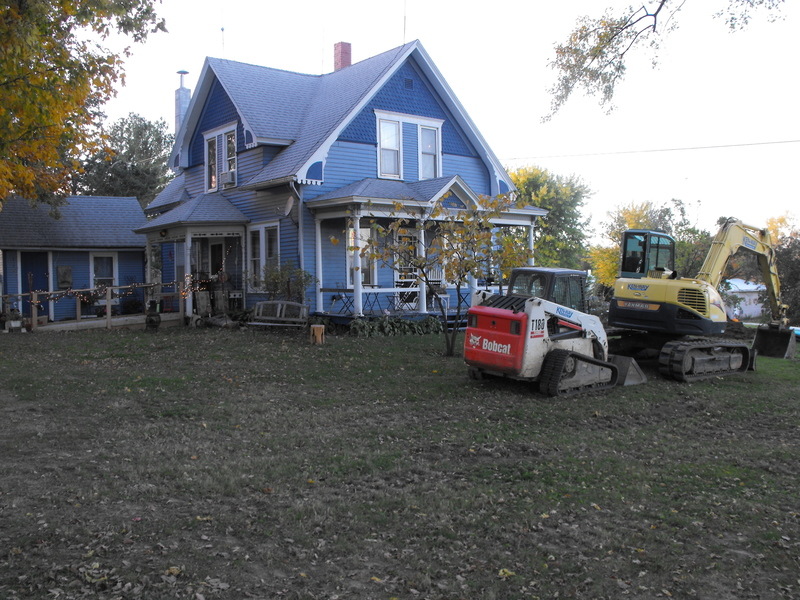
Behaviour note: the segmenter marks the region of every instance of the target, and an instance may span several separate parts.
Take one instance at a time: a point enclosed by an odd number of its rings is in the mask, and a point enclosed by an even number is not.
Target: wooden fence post
[[[112,329],[112,321],[111,317],[112,309],[111,301],[112,299],[112,289],[109,285],[106,289],[106,329]]]
[[[37,326],[38,316],[38,310],[37,306],[38,294],[32,291],[30,295],[31,317],[31,331],[35,330]]]
[[[178,291],[179,315],[180,319],[180,324],[183,325],[185,321],[185,302],[184,291],[185,287],[184,282],[178,282],[176,288]]]

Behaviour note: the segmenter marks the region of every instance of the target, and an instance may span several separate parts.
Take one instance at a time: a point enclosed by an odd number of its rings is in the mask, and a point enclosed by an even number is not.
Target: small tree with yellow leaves
[[[458,299],[471,278],[491,280],[496,279],[512,266],[523,266],[531,256],[527,244],[504,243],[493,221],[517,204],[509,195],[494,197],[480,197],[476,206],[460,209],[447,208],[441,201],[429,209],[421,209],[417,214],[410,214],[408,206],[400,202],[395,203],[390,223],[383,225],[373,218],[370,226],[377,234],[369,239],[361,250],[362,257],[373,259],[403,275],[413,277],[412,281],[432,292],[443,291],[436,288],[444,284],[454,287]],[[445,356],[454,356],[462,313],[460,302],[456,303],[455,320],[449,320],[447,306],[437,292],[433,294],[435,305],[444,320]],[[420,232],[424,232],[426,246],[423,252],[419,247]]]

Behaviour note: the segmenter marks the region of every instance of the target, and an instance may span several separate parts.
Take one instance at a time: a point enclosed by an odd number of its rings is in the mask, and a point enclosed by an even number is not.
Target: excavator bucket
[[[618,372],[618,377],[617,386],[627,386],[641,384],[647,382],[647,378],[636,361],[631,357],[619,355],[609,355],[607,360],[617,366]]]
[[[776,358],[792,359],[795,355],[796,347],[796,340],[794,330],[771,325],[763,325],[758,327],[752,348],[756,351],[758,355]]]

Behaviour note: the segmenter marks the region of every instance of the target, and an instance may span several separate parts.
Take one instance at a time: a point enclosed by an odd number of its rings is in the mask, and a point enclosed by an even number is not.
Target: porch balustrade
[[[167,300],[166,311],[179,313],[182,322],[184,304],[181,281],[168,284],[133,284],[125,286],[106,286],[95,288],[58,290],[59,291],[38,291],[0,296],[0,311],[8,317],[15,311],[31,331],[48,322],[49,316],[55,314],[54,305],[61,300],[73,299],[75,303],[75,321],[80,322],[87,317],[105,318],[107,329],[112,329],[112,321],[117,311],[114,301],[124,298],[134,298],[141,301],[141,309],[137,314],[144,314],[151,299],[161,303]],[[85,314],[86,308],[96,307],[96,311],[93,315]],[[179,291],[168,293],[159,290],[172,287]],[[59,324],[73,322],[68,317],[58,320]]]

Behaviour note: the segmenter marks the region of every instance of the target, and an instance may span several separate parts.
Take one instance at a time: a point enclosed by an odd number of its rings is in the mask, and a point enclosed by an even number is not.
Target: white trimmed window
[[[354,256],[356,244],[355,228],[349,227],[347,235],[348,242],[347,251],[347,287],[353,287],[355,279],[354,276]],[[372,258],[363,254],[361,257],[361,268],[362,284],[369,286],[377,284],[377,262]],[[359,252],[365,248],[368,242],[374,234],[371,228],[367,227],[363,227],[359,229],[358,244]]]
[[[444,120],[399,113],[375,110],[378,135],[378,174],[379,178],[404,179],[404,161],[403,156],[404,150],[417,155],[418,170],[416,176],[418,180],[431,179],[442,175],[442,152],[441,131]],[[413,147],[414,139],[403,139],[404,124],[416,125],[417,131],[416,147]],[[413,132],[413,129],[405,128],[406,133]]]
[[[402,179],[401,160],[401,122],[381,119],[379,122],[380,141],[379,146],[379,177]]]
[[[91,287],[96,288],[115,287],[118,283],[118,263],[116,253],[91,253],[90,257],[90,277],[92,282]],[[105,299],[101,299],[97,303],[105,305]],[[112,303],[118,303],[117,298]]]
[[[236,135],[235,130],[225,132],[224,136],[226,152],[225,161],[225,167],[227,172],[235,172],[236,170],[237,157],[236,148]]]
[[[211,138],[206,140],[206,190],[215,190],[217,187],[217,144],[216,137]]]
[[[207,191],[214,191],[223,187],[231,187],[236,185],[237,151],[236,132],[236,124],[234,123],[204,134],[205,142],[205,182]]]
[[[279,228],[277,222],[273,222],[250,226],[248,233],[248,267],[251,274],[251,289],[260,286],[265,268],[274,268],[280,265],[279,245]]]
[[[441,165],[440,130],[436,128],[424,126],[419,126],[419,180],[433,179],[440,176],[441,172]]]

